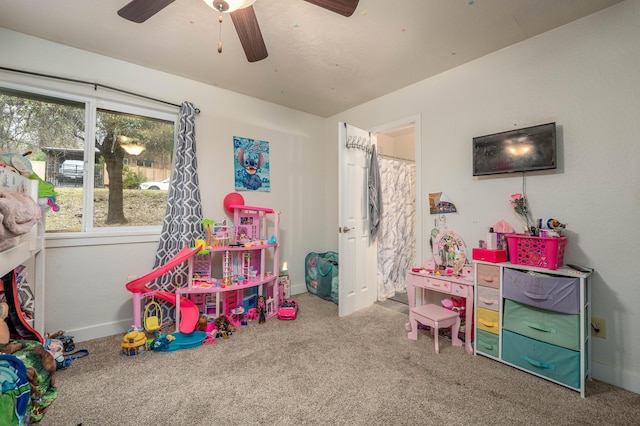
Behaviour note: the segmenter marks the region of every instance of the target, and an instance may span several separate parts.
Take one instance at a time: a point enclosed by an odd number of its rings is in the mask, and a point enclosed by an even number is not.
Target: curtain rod
[[[28,71],[16,69],[0,66],[0,70],[2,70],[19,73],[35,76],[48,78],[81,84],[92,85],[96,91],[99,87],[101,88],[110,90],[129,95],[164,104],[180,108],[181,105],[162,100],[144,95],[129,91],[98,83],[83,80],[75,79]],[[197,107],[195,111],[197,115],[200,111]]]
[[[405,158],[393,156],[390,155],[377,153],[377,156],[380,157],[393,160],[406,162],[415,163],[415,160],[413,160]]]

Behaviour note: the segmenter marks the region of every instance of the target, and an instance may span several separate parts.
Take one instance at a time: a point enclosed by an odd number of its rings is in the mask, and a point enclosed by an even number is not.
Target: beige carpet
[[[640,421],[640,395],[596,381],[588,382],[587,399],[581,399],[579,393],[481,356],[471,356],[443,339],[440,355],[435,355],[432,338],[424,331],[416,342],[408,340],[404,328],[406,313],[384,307],[391,302],[370,307],[345,318],[338,318],[337,305],[306,294],[295,296],[300,304],[299,318],[294,321],[271,320],[261,326],[254,322],[238,330],[229,340],[218,339],[215,344],[167,353],[149,352],[133,359],[120,356],[120,335],[77,344],[78,348],[89,348],[90,356],[74,361],[70,368],[56,373],[59,396],[50,408],[41,424],[60,426],[79,425],[459,425],[638,425]]]

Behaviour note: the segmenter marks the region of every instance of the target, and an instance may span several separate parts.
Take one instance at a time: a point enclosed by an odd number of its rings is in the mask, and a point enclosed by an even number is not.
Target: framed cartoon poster
[[[270,186],[269,142],[233,136],[234,152],[235,189],[238,191],[251,191],[270,192]]]

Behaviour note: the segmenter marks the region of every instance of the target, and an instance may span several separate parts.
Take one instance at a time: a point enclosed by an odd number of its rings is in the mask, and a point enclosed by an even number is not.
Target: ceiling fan
[[[268,54],[252,4],[257,0],[204,0],[208,5],[220,13],[229,12],[246,55],[249,62],[254,62],[265,59]],[[176,0],[132,0],[117,12],[120,17],[136,23],[142,23]],[[315,5],[347,17],[351,16],[357,7],[359,0],[303,0]]]

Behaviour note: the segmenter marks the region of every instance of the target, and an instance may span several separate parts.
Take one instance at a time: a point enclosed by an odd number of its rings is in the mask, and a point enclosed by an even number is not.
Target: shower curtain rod
[[[82,80],[63,77],[41,73],[16,69],[0,66],[0,70],[9,71],[28,75],[54,79],[74,83],[90,85],[94,87],[94,90],[101,88],[125,94],[168,105],[180,108],[181,105],[162,100],[144,95],[129,91],[98,83]],[[200,109],[195,108],[196,115],[200,113]]]
[[[396,160],[405,162],[414,163],[415,163],[415,160],[408,159],[384,154],[379,154],[378,152],[378,157],[382,157],[383,158]]]

